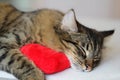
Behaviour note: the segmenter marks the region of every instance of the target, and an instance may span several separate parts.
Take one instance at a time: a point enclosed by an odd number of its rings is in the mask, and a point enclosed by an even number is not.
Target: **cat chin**
[[[75,63],[71,60],[70,59],[70,64],[72,69],[76,71],[78,71],[82,72],[80,71],[85,72],[91,72],[91,70],[86,70],[86,68],[80,67],[82,66],[77,63]]]
[[[75,62],[71,56],[70,55],[66,55],[70,63],[72,69],[76,71],[83,71],[82,67],[79,63]]]
[[[80,65],[77,64],[79,63],[74,63],[70,58],[69,62],[70,61],[71,68],[76,71],[83,71]]]
[[[71,64],[71,68],[76,71],[83,71],[81,67],[76,64]]]

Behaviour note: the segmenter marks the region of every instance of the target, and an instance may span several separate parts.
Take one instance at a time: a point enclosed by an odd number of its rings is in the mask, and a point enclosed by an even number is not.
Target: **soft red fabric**
[[[70,67],[70,65],[69,61],[65,55],[64,53],[60,52],[56,52],[56,51],[51,49],[44,46],[42,46],[38,44],[28,44],[24,46],[20,49],[23,54],[25,55],[36,64],[37,67],[41,69],[44,73],[49,74],[50,74],[62,71]]]

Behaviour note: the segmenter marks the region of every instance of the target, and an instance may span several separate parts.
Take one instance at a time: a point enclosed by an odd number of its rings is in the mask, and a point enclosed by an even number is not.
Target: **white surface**
[[[88,19],[79,19],[79,21],[80,21],[84,24],[88,26],[93,28],[97,28],[99,30],[104,30],[115,29],[115,31],[114,35],[113,35],[107,39],[105,44],[107,48],[103,49],[103,54],[102,56],[103,58],[99,66],[95,68],[92,72],[87,72],[75,71],[71,69],[70,68],[62,72],[56,73],[58,74],[46,75],[47,79],[48,80],[120,80],[120,21],[104,20]],[[0,77],[4,77],[8,78],[15,79],[13,76],[3,72],[0,72]],[[0,80],[4,80],[5,79],[0,79]]]

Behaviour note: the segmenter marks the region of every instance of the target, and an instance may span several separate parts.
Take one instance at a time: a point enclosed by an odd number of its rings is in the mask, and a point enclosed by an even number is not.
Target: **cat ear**
[[[114,32],[114,30],[110,30],[108,31],[102,31],[100,32],[104,38],[113,34]]]
[[[78,32],[78,29],[76,21],[75,13],[73,9],[72,9],[66,13],[63,18],[62,21],[61,29],[65,31],[72,32]]]

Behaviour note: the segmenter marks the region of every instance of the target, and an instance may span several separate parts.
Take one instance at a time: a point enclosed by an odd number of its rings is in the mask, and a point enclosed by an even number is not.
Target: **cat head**
[[[97,31],[93,29],[88,28],[78,22],[76,19],[74,10],[70,10],[69,12],[65,14],[62,20],[60,28],[61,28],[61,31],[60,32],[58,31],[61,36],[61,40],[63,44],[64,44],[66,48],[66,52],[65,52],[67,56],[70,61],[72,69],[73,68],[78,69],[82,69],[84,71],[90,71],[95,67],[97,66],[100,61],[101,57],[101,51],[103,44],[104,38],[114,33],[114,30],[106,31]]]

